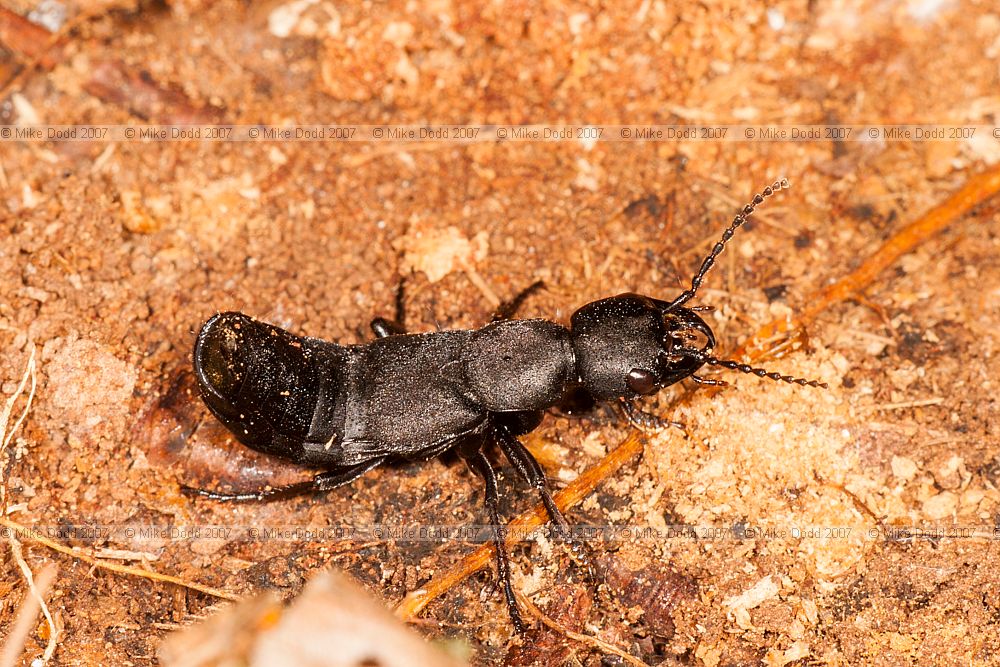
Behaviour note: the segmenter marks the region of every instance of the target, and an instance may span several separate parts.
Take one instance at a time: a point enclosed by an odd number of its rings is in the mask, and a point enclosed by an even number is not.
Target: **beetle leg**
[[[495,312],[492,318],[492,322],[511,319],[523,303],[531,294],[544,287],[543,281],[539,280],[533,283],[509,300],[500,303]]]
[[[377,338],[383,338],[388,336],[405,334],[406,332],[402,325],[398,321],[376,316],[370,323],[370,327]]]
[[[573,538],[571,527],[548,490],[543,469],[528,449],[503,424],[495,424],[493,429],[494,439],[507,458],[519,473],[540,495],[544,506],[550,517],[558,535],[569,547],[570,556],[574,562],[592,576],[595,572],[589,553],[584,550],[584,545]]]
[[[518,411],[499,413],[492,413],[490,421],[503,427],[513,436],[523,435],[529,433],[539,426],[544,416],[544,411],[540,410],[529,410],[527,411]]]
[[[686,429],[683,423],[667,420],[653,414],[644,411],[638,408],[632,400],[621,398],[620,403],[621,407],[626,419],[636,428],[642,431],[658,431],[673,427],[683,430],[686,435]]]
[[[396,316],[394,320],[382,317],[374,318],[369,325],[377,338],[382,338],[387,336],[404,334],[406,331],[402,324],[402,282],[397,291]],[[533,283],[509,300],[500,303],[490,321],[498,321],[511,319],[527,298],[532,294],[544,286],[544,282],[540,280]]]
[[[268,501],[286,499],[305,494],[327,491],[346,485],[384,462],[386,457],[380,457],[357,465],[325,472],[316,475],[312,480],[276,487],[270,487],[257,491],[233,493],[224,493],[181,485],[181,491],[187,495],[195,495],[219,501]]]
[[[505,427],[499,424],[494,424],[493,429],[494,439],[507,458],[519,473],[540,495],[543,503],[553,523],[563,538],[569,540],[570,525],[556,504],[547,487],[544,471],[529,450]]]
[[[388,336],[405,334],[406,332],[404,325],[404,305],[405,293],[404,289],[405,281],[401,279],[396,288],[395,297],[395,310],[394,319],[390,319],[382,317],[376,317],[370,323],[370,327],[377,338],[383,338]]]
[[[696,375],[692,375],[688,377],[693,381],[698,384],[709,386],[726,387],[730,386],[728,382],[721,380],[703,378]]]
[[[527,630],[521,617],[511,583],[509,556],[506,544],[507,527],[501,521],[499,510],[499,496],[497,480],[493,467],[481,450],[470,451],[460,448],[459,453],[476,473],[483,478],[486,487],[485,504],[494,530],[493,539],[496,551],[498,579],[502,585],[510,617],[516,631],[521,635]]]

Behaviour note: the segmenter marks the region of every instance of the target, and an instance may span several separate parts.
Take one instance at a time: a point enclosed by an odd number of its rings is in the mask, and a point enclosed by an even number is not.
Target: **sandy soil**
[[[213,421],[192,390],[190,352],[197,327],[215,311],[237,309],[308,335],[350,342],[366,340],[371,317],[392,314],[396,285],[405,277],[407,326],[417,331],[482,325],[500,299],[541,278],[548,288],[527,301],[521,315],[565,321],[583,303],[626,290],[670,297],[682,289],[710,245],[750,194],[782,175],[793,181],[734,242],[701,294],[725,354],[763,323],[798,311],[812,292],[846,274],[890,236],[1000,157],[1000,141],[983,137],[945,142],[704,142],[134,143],[0,142],[0,390],[13,395],[33,343],[37,347],[38,385],[30,414],[9,449],[5,478],[10,519],[35,525],[335,525],[343,522],[482,523],[481,485],[458,460],[385,468],[325,497],[233,507],[185,499],[178,484],[250,487],[302,478],[306,471],[243,450]],[[718,393],[691,388],[665,392],[646,407],[686,423],[690,439],[675,431],[649,437],[644,455],[569,514],[576,523],[715,526],[745,539],[626,540],[596,548],[597,578],[581,578],[563,550],[541,540],[515,550],[516,583],[543,611],[570,630],[603,639],[648,664],[988,664],[1000,647],[1000,580],[991,528],[1000,521],[996,386],[1000,298],[998,209],[986,205],[897,263],[853,301],[832,306],[807,331],[798,349],[765,362],[771,369],[829,381],[830,391],[798,388],[725,372],[734,387]],[[52,123],[726,123],[941,122],[994,124],[1000,116],[1000,14],[984,3],[777,3],[769,14],[762,3],[428,2],[255,4],[179,1],[64,5],[71,22],[57,41],[3,18],[0,121]],[[89,551],[127,550],[133,563],[241,595],[269,590],[294,599],[315,570],[340,567],[390,605],[468,552],[469,544],[135,539],[75,543]],[[47,603],[61,629],[53,664],[153,665],[164,636],[214,612],[220,600],[179,587],[106,572],[23,539],[24,560],[35,573],[52,561],[59,569]],[[488,569],[433,603],[416,628],[479,664],[624,664],[621,659],[545,626],[515,639]],[[549,417],[530,442],[555,480],[570,480],[626,436],[622,422]],[[10,629],[27,586],[6,545],[0,557],[0,626]],[[882,539],[891,527],[977,527],[963,539]],[[465,261],[420,263],[447,239],[468,243]],[[534,502],[508,471],[503,482],[508,516]],[[42,655],[50,630],[41,622],[28,633],[23,665]],[[35,4],[14,0],[9,11],[25,16]]]

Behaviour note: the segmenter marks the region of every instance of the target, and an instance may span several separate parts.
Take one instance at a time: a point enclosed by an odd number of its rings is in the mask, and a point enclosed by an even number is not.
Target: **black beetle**
[[[764,189],[737,215],[706,258],[686,291],[670,301],[629,293],[591,302],[573,313],[569,328],[543,319],[519,320],[508,319],[537,283],[500,308],[493,322],[480,329],[407,334],[397,322],[379,318],[370,323],[378,339],[363,345],[344,345],[296,335],[237,312],[219,313],[206,322],[199,333],[194,350],[194,368],[203,399],[215,416],[244,444],[256,450],[327,470],[310,481],[253,492],[228,494],[196,489],[185,490],[217,500],[263,500],[337,488],[388,461],[428,459],[455,450],[486,482],[486,506],[494,528],[498,573],[513,624],[518,631],[524,630],[511,586],[508,558],[499,511],[497,479],[483,447],[494,442],[520,474],[538,492],[559,534],[568,536],[568,524],[549,493],[542,468],[517,438],[537,428],[545,410],[556,406],[570,391],[583,391],[596,401],[618,401],[630,422],[644,429],[672,424],[635,407],[634,401],[687,378],[706,384],[724,384],[695,375],[706,363],[800,385],[827,386],[714,357],[715,336],[696,308],[686,307],[734,232],[766,197],[788,185],[784,179]]]

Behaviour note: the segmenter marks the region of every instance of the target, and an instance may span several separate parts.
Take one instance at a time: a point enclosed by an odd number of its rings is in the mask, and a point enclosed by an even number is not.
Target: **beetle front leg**
[[[632,400],[621,398],[619,402],[626,419],[631,424],[636,428],[643,431],[658,431],[673,427],[677,428],[685,432],[685,436],[687,436],[685,425],[679,422],[670,421],[653,414],[644,411],[638,408]]]
[[[485,504],[494,530],[493,541],[496,549],[498,578],[502,586],[510,618],[517,632],[523,634],[526,628],[519,611],[511,582],[509,555],[506,544],[506,527],[501,521],[499,510],[499,494],[497,480],[493,467],[481,450],[465,451],[460,448],[459,453],[479,476],[483,478],[486,487]]]
[[[696,383],[707,386],[714,386],[722,388],[729,386],[729,383],[723,380],[704,378],[696,375],[692,375],[688,378]]]
[[[352,482],[367,472],[382,464],[386,459],[382,457],[361,464],[318,474],[311,480],[277,487],[272,487],[250,492],[224,493],[181,485],[181,491],[187,495],[194,495],[224,502],[267,501],[286,499],[301,495],[332,490]]]

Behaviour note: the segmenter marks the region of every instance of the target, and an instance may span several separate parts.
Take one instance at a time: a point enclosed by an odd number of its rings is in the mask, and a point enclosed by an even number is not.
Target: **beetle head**
[[[766,199],[789,184],[783,178],[764,189],[742,208],[703,261],[689,288],[669,302],[640,295],[628,293],[587,304],[574,313],[571,320],[577,372],[581,384],[595,399],[606,400],[618,397],[628,399],[655,393],[663,388],[689,377],[718,386],[725,383],[700,379],[694,374],[706,364],[752,374],[778,381],[806,386],[826,387],[825,383],[784,375],[731,360],[717,358],[712,355],[716,342],[713,332],[696,311],[704,309],[685,307],[686,303],[695,297],[707,274],[734,234]]]
[[[603,400],[619,397],[634,398],[641,395],[649,395],[692,375],[705,364],[716,344],[714,334],[706,322],[692,309],[681,307],[670,308],[668,302],[637,294],[626,293],[587,304],[575,312],[571,319],[572,338],[578,376],[582,385],[596,399]]]

